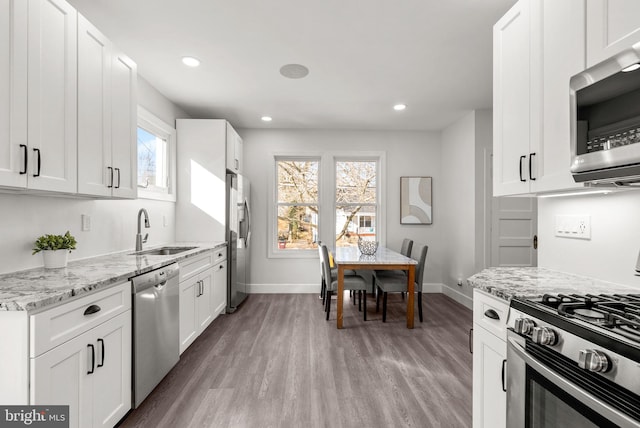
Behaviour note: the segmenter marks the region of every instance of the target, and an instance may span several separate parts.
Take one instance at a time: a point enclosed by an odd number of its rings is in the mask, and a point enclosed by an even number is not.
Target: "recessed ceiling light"
[[[261,120],[265,122],[270,122],[272,121],[272,117],[268,116],[263,116],[262,115]]]
[[[393,106],[393,109],[397,111],[401,111],[406,109],[406,105],[404,104],[397,104]]]
[[[634,71],[640,68],[640,64],[639,63],[635,63],[623,69],[622,72],[629,72]]]
[[[184,64],[190,67],[198,67],[200,64],[200,60],[194,57],[186,56],[182,58],[183,65]]]
[[[298,79],[306,77],[309,73],[309,69],[305,66],[300,64],[286,64],[280,68],[280,74],[285,77],[292,79]]]

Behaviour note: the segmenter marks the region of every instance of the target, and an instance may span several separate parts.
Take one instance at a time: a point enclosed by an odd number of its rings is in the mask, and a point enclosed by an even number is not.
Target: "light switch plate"
[[[590,240],[591,238],[591,232],[590,215],[557,215],[555,218],[555,236],[567,238],[583,239]]]

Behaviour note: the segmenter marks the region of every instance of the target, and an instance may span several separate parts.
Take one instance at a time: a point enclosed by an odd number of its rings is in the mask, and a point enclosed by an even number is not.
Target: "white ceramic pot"
[[[42,251],[44,262],[44,268],[50,269],[55,268],[63,268],[67,266],[67,261],[69,250],[63,249],[65,250],[44,250]]]

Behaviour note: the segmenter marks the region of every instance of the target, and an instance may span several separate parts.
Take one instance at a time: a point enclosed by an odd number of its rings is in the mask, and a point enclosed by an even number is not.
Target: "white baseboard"
[[[459,291],[447,286],[443,284],[441,292],[450,298],[470,309],[473,309],[473,301],[472,297],[467,296]]]

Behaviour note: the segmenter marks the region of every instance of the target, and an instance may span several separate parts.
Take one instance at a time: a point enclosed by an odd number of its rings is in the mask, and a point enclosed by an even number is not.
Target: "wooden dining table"
[[[337,329],[343,328],[343,305],[344,283],[344,272],[346,269],[361,270],[403,270],[408,271],[407,280],[407,328],[412,329],[414,326],[414,298],[415,268],[418,263],[416,260],[384,247],[378,247],[377,251],[372,255],[366,255],[361,253],[358,247],[337,247],[335,251],[334,260],[338,270],[337,303]]]

